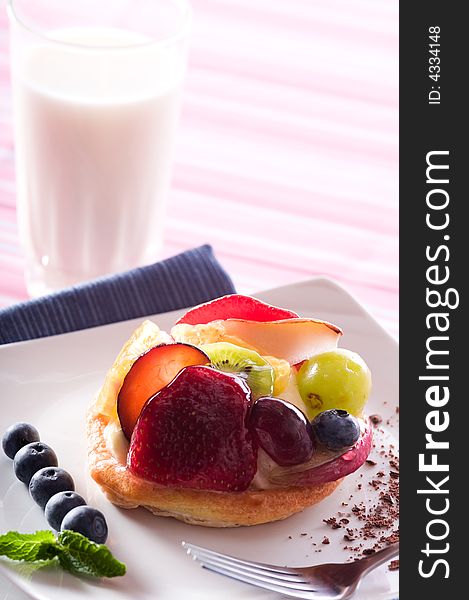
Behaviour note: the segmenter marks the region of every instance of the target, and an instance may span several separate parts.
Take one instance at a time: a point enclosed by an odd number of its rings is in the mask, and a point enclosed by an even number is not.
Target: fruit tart
[[[371,449],[372,433],[363,410],[372,385],[368,367],[358,354],[337,347],[342,331],[336,326],[321,320],[300,317],[294,312],[269,305],[248,296],[229,295],[191,309],[166,333],[151,321],[144,321],[122,348],[87,414],[88,457],[91,475],[114,504],[126,508],[145,507],[156,515],[173,517],[188,523],[216,527],[252,525],[283,519],[318,502],[332,493],[344,477],[359,468],[365,461]]]

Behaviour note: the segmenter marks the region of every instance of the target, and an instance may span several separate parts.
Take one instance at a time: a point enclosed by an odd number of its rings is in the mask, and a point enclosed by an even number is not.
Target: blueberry
[[[16,477],[21,481],[28,485],[33,475],[40,469],[44,467],[57,466],[58,462],[55,452],[46,444],[42,442],[33,442],[22,447],[15,455],[13,464]]]
[[[36,428],[29,424],[24,422],[19,422],[10,426],[5,432],[2,438],[2,446],[5,453],[9,458],[14,459],[15,455],[21,448],[30,443],[35,442],[40,440],[39,433]]]
[[[78,506],[67,513],[62,522],[61,527],[61,531],[70,530],[80,533],[89,539],[99,544],[105,543],[108,533],[108,527],[104,515],[97,509],[87,506]]]
[[[78,506],[86,505],[86,503],[82,496],[73,491],[62,491],[55,494],[50,498],[45,507],[45,516],[48,523],[54,530],[59,531],[62,521],[66,514],[74,508]]]
[[[360,426],[357,419],[344,410],[336,409],[330,409],[322,412],[314,418],[311,424],[315,435],[318,441],[327,448],[331,450],[338,450],[353,446],[360,436]]]
[[[63,469],[56,466],[42,468],[36,472],[31,479],[29,485],[29,491],[34,501],[43,509],[51,497],[57,493],[63,491],[74,491],[74,483],[72,478],[68,472]]]

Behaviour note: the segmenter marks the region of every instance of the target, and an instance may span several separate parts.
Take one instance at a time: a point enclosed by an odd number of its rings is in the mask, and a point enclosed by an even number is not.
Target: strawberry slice
[[[292,311],[273,306],[251,297],[237,294],[231,294],[197,306],[191,309],[182,316],[175,324],[185,323],[190,325],[205,324],[215,320],[240,319],[263,322],[294,318],[298,318],[298,314]]]
[[[188,366],[181,371],[172,382],[152,397],[144,407],[133,432],[128,457],[128,467],[135,475],[162,485],[174,487],[222,491],[242,491],[248,488],[257,470],[257,448],[246,426],[246,421],[250,403],[250,391],[246,384],[236,376],[218,371],[206,366]]]

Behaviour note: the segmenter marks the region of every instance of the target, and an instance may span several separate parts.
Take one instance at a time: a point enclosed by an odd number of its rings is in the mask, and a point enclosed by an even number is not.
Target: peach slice
[[[291,364],[295,364],[307,359],[316,354],[335,349],[342,334],[341,328],[321,320],[296,318],[267,322],[248,321],[237,319],[228,319],[223,322],[223,337],[227,342],[232,338],[240,340],[252,347],[260,354],[284,359]]]
[[[118,395],[117,404],[117,411],[124,435],[129,441],[138,418],[147,400],[171,382],[174,378],[184,367],[198,365],[207,365],[210,361],[206,354],[192,345],[180,343],[159,345],[150,349],[140,356],[134,363],[127,374]]]

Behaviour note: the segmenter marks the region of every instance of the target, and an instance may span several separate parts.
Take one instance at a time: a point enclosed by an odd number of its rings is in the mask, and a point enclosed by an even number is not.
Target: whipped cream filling
[[[277,397],[289,402],[294,405],[298,408],[306,415],[308,415],[308,409],[300,394],[297,381],[297,375],[295,369],[291,368],[289,379],[288,383],[286,387],[281,393],[277,394]]]
[[[312,457],[308,462],[290,467],[282,467],[275,462],[260,446],[258,450],[257,471],[248,489],[255,491],[285,487],[282,483],[282,474],[289,473],[300,472],[315,468],[336,458],[347,452],[350,448],[333,451],[323,448],[316,448]],[[122,465],[126,466],[129,447],[129,443],[125,437],[119,424],[115,421],[110,421],[103,431],[107,446],[116,460]],[[362,434],[365,430],[366,424],[364,420],[360,418],[360,423]]]
[[[345,453],[348,449],[336,451],[331,451],[324,448],[316,449],[310,461],[291,467],[282,467],[275,462],[262,448],[258,448],[258,458],[257,471],[249,489],[256,490],[272,489],[286,486],[280,482],[282,473],[290,473],[303,471],[317,467],[334,459]]]
[[[312,469],[337,458],[349,450],[349,448],[333,451],[321,447],[316,449],[312,457],[308,462],[290,467],[280,467],[262,448],[258,449],[257,471],[248,489],[254,491],[286,487],[282,482],[282,475]],[[127,466],[127,456],[129,448],[129,443],[124,435],[120,424],[117,420],[111,419],[105,428],[104,435],[107,446],[116,460],[123,466]],[[308,410],[299,392],[296,373],[292,368],[286,388],[278,396],[296,406],[306,414]],[[366,424],[363,418],[359,418],[362,435],[365,430]]]
[[[114,420],[110,420],[104,430],[104,437],[108,448],[115,459],[121,464],[125,466],[127,462],[127,456],[129,448],[129,443],[125,437],[119,423]]]

